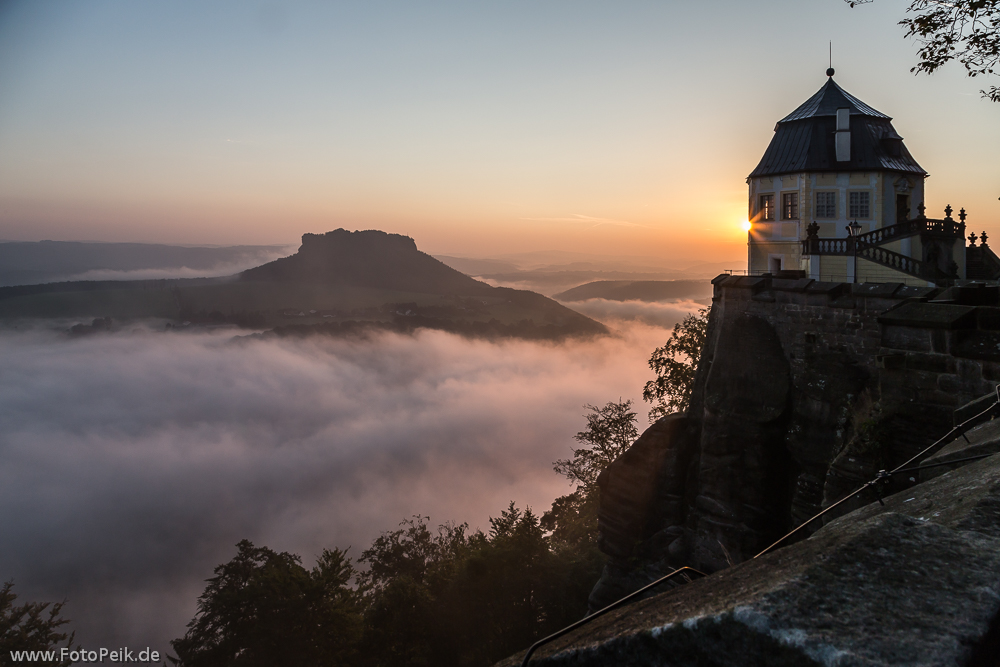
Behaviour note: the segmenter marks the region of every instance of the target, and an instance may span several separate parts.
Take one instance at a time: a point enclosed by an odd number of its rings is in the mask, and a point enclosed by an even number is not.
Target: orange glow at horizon
[[[526,13],[495,2],[456,12],[447,5],[397,7],[388,23],[380,11],[363,3],[348,12],[344,3],[283,3],[281,26],[264,29],[259,9],[182,1],[120,6],[101,2],[67,6],[57,22],[40,3],[21,3],[19,11],[0,14],[0,96],[5,102],[0,131],[0,240],[76,240],[195,244],[297,244],[302,234],[337,229],[379,229],[412,237],[424,252],[478,257],[538,250],[720,261],[746,259],[748,178],[772,138],[774,124],[825,84],[826,50],[798,27],[820,23],[851,37],[838,65],[839,83],[893,120],[912,155],[933,175],[924,197],[930,211],[951,203],[968,211],[970,227],[1000,236],[995,186],[1000,170],[992,152],[1000,137],[992,106],[978,98],[960,69],[946,69],[931,79],[904,76],[914,56],[905,40],[885,40],[884,25],[895,25],[896,8],[875,2],[865,23],[837,3],[790,3],[783,12],[763,12],[748,3],[728,3],[727,16],[741,16],[716,27],[717,48],[705,51],[698,30],[717,11],[704,4],[645,3],[621,10],[597,3],[568,15],[554,5]],[[789,39],[780,48],[814,55],[789,65],[771,94],[761,98],[752,76],[718,85],[722,62],[772,62],[777,46],[754,35],[780,26]],[[704,55],[686,68],[672,66],[694,51]],[[677,39],[663,40],[660,26],[670,23]],[[734,107],[733,100],[760,99],[760,103]]]
[[[507,253],[556,250],[601,255],[623,255],[715,261],[739,260],[745,252],[746,237],[734,220],[744,185],[738,182],[723,193],[702,187],[688,191],[689,201],[671,204],[676,194],[639,193],[634,201],[610,201],[579,195],[580,204],[555,204],[540,199],[508,203],[485,211],[481,202],[448,197],[447,190],[411,198],[402,193],[380,200],[372,195],[337,199],[311,189],[275,192],[198,198],[180,192],[134,193],[116,198],[48,197],[9,198],[1,216],[5,218],[4,237],[11,240],[79,240],[228,245],[249,244],[297,244],[303,233],[321,233],[341,227],[348,229],[377,229],[412,237],[420,249],[428,253],[486,257]],[[724,196],[698,210],[694,202],[708,200],[712,194]],[[71,228],[64,224],[68,218],[78,222]]]

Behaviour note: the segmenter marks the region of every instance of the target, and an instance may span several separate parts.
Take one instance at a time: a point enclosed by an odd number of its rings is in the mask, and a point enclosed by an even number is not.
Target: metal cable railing
[[[983,459],[994,454],[985,454],[957,459],[921,466],[911,466],[912,463],[922,460],[958,437],[965,437],[965,433],[976,426],[987,418],[1000,415],[1000,384],[996,389],[996,399],[989,407],[953,428],[945,435],[906,461],[890,471],[882,470],[877,473],[876,477],[804,522],[756,555],[754,559],[759,558],[774,549],[817,519],[825,515],[855,496],[871,487],[875,487],[879,503],[884,505],[880,485],[887,484],[893,475]],[[649,584],[590,615],[536,642],[527,650],[520,667],[527,667],[534,652],[539,648],[571,632],[624,605],[643,594],[676,576],[683,575],[691,581],[689,573],[702,577],[708,576],[704,573],[691,567],[682,567]]]
[[[538,641],[529,648],[522,661],[521,667],[527,667],[533,653],[542,646],[561,637],[578,628],[624,605],[642,594],[679,575],[684,575],[691,581],[689,573],[702,577],[708,576],[706,574],[690,567],[681,567],[649,584],[590,615]]]
[[[880,485],[888,484],[894,474],[955,463],[959,461],[950,461],[928,466],[908,467],[915,462],[922,460],[934,453],[945,445],[959,437],[988,417],[993,417],[1000,413],[1000,384],[996,389],[996,399],[992,405],[976,415],[951,429],[948,433],[914,456],[890,471],[882,470],[877,473],[875,478],[871,480],[804,522],[759,553],[753,558],[758,558],[771,551],[817,519],[825,515],[855,496],[870,488],[875,487],[879,503],[883,504]],[[984,458],[988,455],[969,457],[969,460]]]

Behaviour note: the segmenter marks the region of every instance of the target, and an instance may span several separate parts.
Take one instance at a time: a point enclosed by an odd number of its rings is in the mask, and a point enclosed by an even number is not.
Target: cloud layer
[[[648,325],[672,328],[675,323],[681,321],[688,315],[706,307],[710,300],[682,300],[654,302],[634,301],[620,301],[604,299],[588,299],[583,301],[565,302],[564,305],[595,319],[612,324],[617,321],[624,323],[627,328],[629,323],[640,322]],[[656,345],[662,345],[665,339]]]
[[[355,557],[378,535],[412,514],[431,515],[432,522],[463,521],[482,528],[510,499],[542,511],[570,486],[550,469],[553,460],[568,456],[573,434],[583,427],[582,404],[638,397],[649,374],[645,362],[650,351],[666,339],[664,328],[632,323],[617,337],[566,344],[470,341],[440,332],[425,331],[413,336],[386,335],[368,340],[317,339],[284,341],[236,338],[232,331],[164,333],[143,328],[74,340],[48,331],[0,331],[0,458],[0,530],[6,547],[0,552],[0,578],[12,578],[23,599],[70,601],[65,610],[85,647],[148,645],[163,652],[169,640],[181,635],[212,568],[232,557],[239,539],[301,554],[307,566],[325,546],[351,546]]]

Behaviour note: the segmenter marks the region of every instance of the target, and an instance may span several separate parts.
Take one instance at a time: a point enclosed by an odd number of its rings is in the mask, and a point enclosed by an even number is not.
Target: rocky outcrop
[[[607,468],[597,480],[602,492],[599,513],[599,549],[612,557],[604,575],[591,594],[591,606],[598,608],[624,596],[668,572],[661,567],[669,567],[658,554],[674,553],[680,559],[686,549],[684,534],[686,476],[690,465],[691,448],[669,444],[689,441],[697,436],[696,423],[683,415],[671,415],[655,422],[618,460],[616,465]],[[646,562],[638,569],[631,560],[637,555]]]
[[[693,560],[706,569],[715,570],[753,555],[768,538],[785,527],[788,510],[788,484],[790,459],[782,441],[789,416],[791,380],[789,365],[784,356],[779,338],[771,325],[759,316],[743,313],[720,332],[716,346],[717,351],[707,376],[699,446],[698,483],[687,541],[689,548],[685,560]]]
[[[571,665],[578,667],[616,664],[732,667],[788,665],[861,666],[905,665],[918,666],[996,665],[1000,650],[1000,455],[991,456],[886,498],[884,506],[875,502],[827,524],[810,538],[615,611],[540,649],[530,664],[541,666]],[[520,655],[500,664],[519,665]]]
[[[599,480],[601,488],[600,547],[611,559],[590,599],[594,610],[682,565],[713,572],[747,560],[793,528],[872,478],[878,470],[903,462],[949,430],[955,409],[993,390],[1000,378],[1000,295],[997,288],[973,285],[943,289],[887,284],[856,285],[787,279],[720,276],[716,281],[707,337],[689,412],[656,422]],[[886,493],[896,492],[917,481],[904,477],[893,480]],[[859,506],[860,501],[843,506],[845,512]]]
[[[414,292],[469,295],[488,295],[494,292],[493,287],[469,277],[449,267],[438,260],[418,250],[413,238],[374,230],[352,232],[344,229],[338,229],[324,234],[304,234],[297,253],[243,272],[239,278],[244,281],[312,282],[342,284]]]
[[[1000,419],[994,419],[969,430],[964,436],[947,445],[921,463],[922,470],[918,471],[918,478],[922,481],[926,481],[952,470],[960,467],[966,463],[972,458],[1000,453]],[[995,400],[997,396],[993,395],[987,397]]]

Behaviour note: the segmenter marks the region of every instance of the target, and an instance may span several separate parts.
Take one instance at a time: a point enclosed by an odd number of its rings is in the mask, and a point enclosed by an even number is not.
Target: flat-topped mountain
[[[299,282],[349,285],[427,293],[467,295],[488,295],[493,288],[449,267],[440,261],[418,250],[413,238],[376,230],[354,231],[338,229],[321,235],[308,233],[303,235],[302,244],[297,253],[245,271],[239,277],[243,281]]]
[[[297,253],[233,275],[219,278],[125,281],[81,281],[0,287],[0,319],[35,318],[77,318],[85,322],[100,318],[106,331],[108,321],[160,318],[183,324],[232,324],[284,333],[342,333],[374,328],[408,332],[421,327],[443,329],[468,335],[555,338],[570,335],[606,333],[606,327],[538,293],[490,286],[465,275],[422,252],[409,237],[372,230],[352,232],[340,229],[323,234],[306,234]]]

